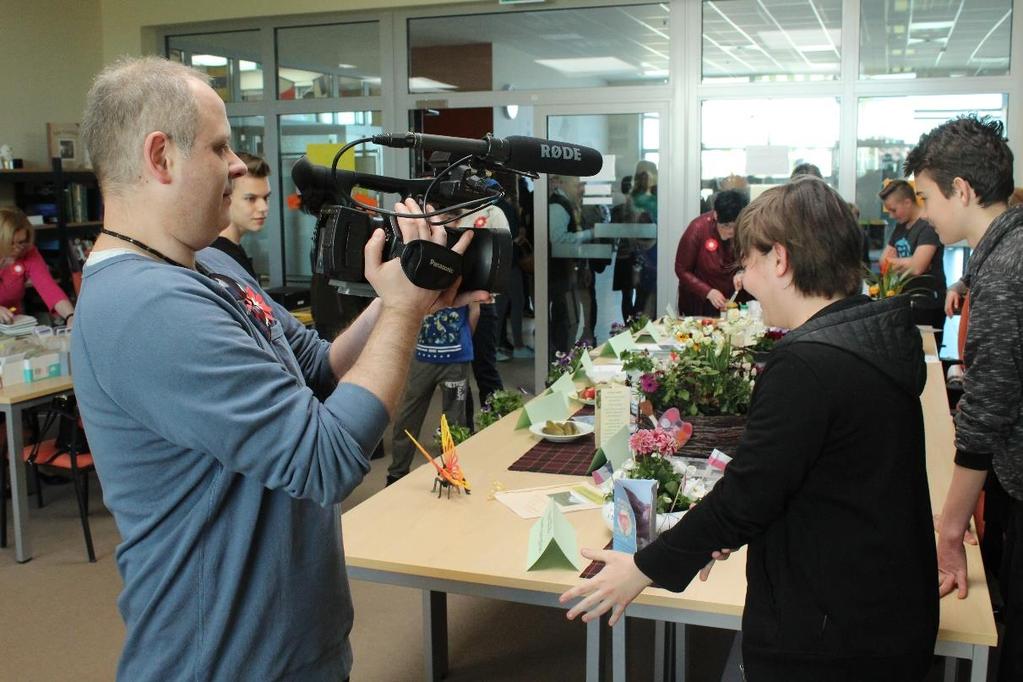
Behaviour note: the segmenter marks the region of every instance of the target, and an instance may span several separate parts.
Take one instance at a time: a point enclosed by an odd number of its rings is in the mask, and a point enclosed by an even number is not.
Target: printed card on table
[[[614,484],[613,496],[614,514],[614,524],[612,548],[617,551],[634,553],[649,544],[655,537],[655,503],[658,485],[656,480],[642,479],[617,479]]]
[[[522,408],[515,428],[526,428],[535,423],[543,423],[548,420],[559,421],[567,420],[570,415],[570,407],[567,395],[557,392],[551,392],[533,399]]]
[[[613,384],[598,388],[595,404],[595,437],[597,449],[602,449],[607,440],[616,434],[623,426],[628,427],[630,421],[632,396],[631,389],[623,385]]]

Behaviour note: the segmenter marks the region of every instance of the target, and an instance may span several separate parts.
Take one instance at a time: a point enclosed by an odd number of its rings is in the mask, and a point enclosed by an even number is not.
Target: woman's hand
[[[13,321],[14,317],[14,309],[10,309],[6,307],[0,307],[0,324],[9,324]]]
[[[582,620],[587,623],[612,610],[609,625],[613,626],[622,616],[627,606],[641,593],[643,589],[651,584],[651,580],[637,568],[631,554],[607,550],[582,549],[581,555],[588,559],[604,562],[605,566],[594,578],[586,580],[562,594],[558,601],[564,604],[578,597],[585,597],[567,612],[567,618],[571,620],[582,613]]]
[[[723,293],[716,289],[712,289],[706,296],[707,300],[715,307],[720,310],[724,310],[726,307],[728,302],[727,298],[723,294]]]

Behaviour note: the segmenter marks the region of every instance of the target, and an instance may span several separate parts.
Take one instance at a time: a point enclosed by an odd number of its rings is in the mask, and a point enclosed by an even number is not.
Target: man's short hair
[[[163,131],[185,155],[189,154],[197,134],[199,123],[199,108],[190,85],[190,78],[208,85],[209,77],[181,64],[157,57],[151,57],[123,58],[110,65],[97,75],[87,96],[81,131],[83,139],[104,192],[117,193],[135,185],[140,181],[144,139],[153,131]]]
[[[1002,123],[987,116],[968,115],[952,119],[922,135],[917,145],[907,155],[904,165],[904,174],[918,176],[925,171],[947,199],[952,195],[955,177],[961,178],[970,184],[977,196],[980,206],[985,207],[995,203],[1005,203],[1013,191],[1013,155],[1004,137],[1004,127]]]
[[[894,194],[894,198],[902,200],[910,200],[916,203],[916,193],[914,188],[908,181],[901,180],[894,180],[890,182],[882,188],[878,195],[882,202]]]
[[[790,181],[802,176],[810,176],[823,179],[822,173],[820,169],[817,165],[810,163],[800,163],[794,167],[790,176]]]
[[[246,167],[247,175],[259,178],[266,178],[272,173],[269,164],[262,157],[245,152],[237,152],[236,155],[242,160]]]
[[[846,202],[822,180],[811,177],[803,177],[789,183],[767,189],[740,214],[736,228],[735,248],[739,262],[755,250],[765,254],[770,252],[776,243],[786,248],[795,286],[802,294],[828,297],[853,295],[861,291],[863,275],[862,257],[863,235]]]
[[[742,210],[748,205],[749,201],[746,193],[739,190],[726,190],[718,193],[714,198],[713,203],[713,208],[717,215],[717,220],[718,224],[735,222]]]

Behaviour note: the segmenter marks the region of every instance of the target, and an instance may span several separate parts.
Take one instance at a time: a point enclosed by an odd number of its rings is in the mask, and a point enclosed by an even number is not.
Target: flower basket
[[[745,428],[747,419],[745,415],[723,415],[719,416],[693,416],[684,418],[693,425],[693,433],[689,440],[677,454],[688,457],[708,458],[715,448],[733,457],[736,455],[738,445]]]

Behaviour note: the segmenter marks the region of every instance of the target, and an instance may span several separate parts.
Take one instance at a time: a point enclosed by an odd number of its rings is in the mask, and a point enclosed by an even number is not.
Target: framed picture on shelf
[[[61,158],[64,169],[78,169],[87,166],[85,151],[80,140],[80,123],[47,123],[47,133],[49,158]]]

